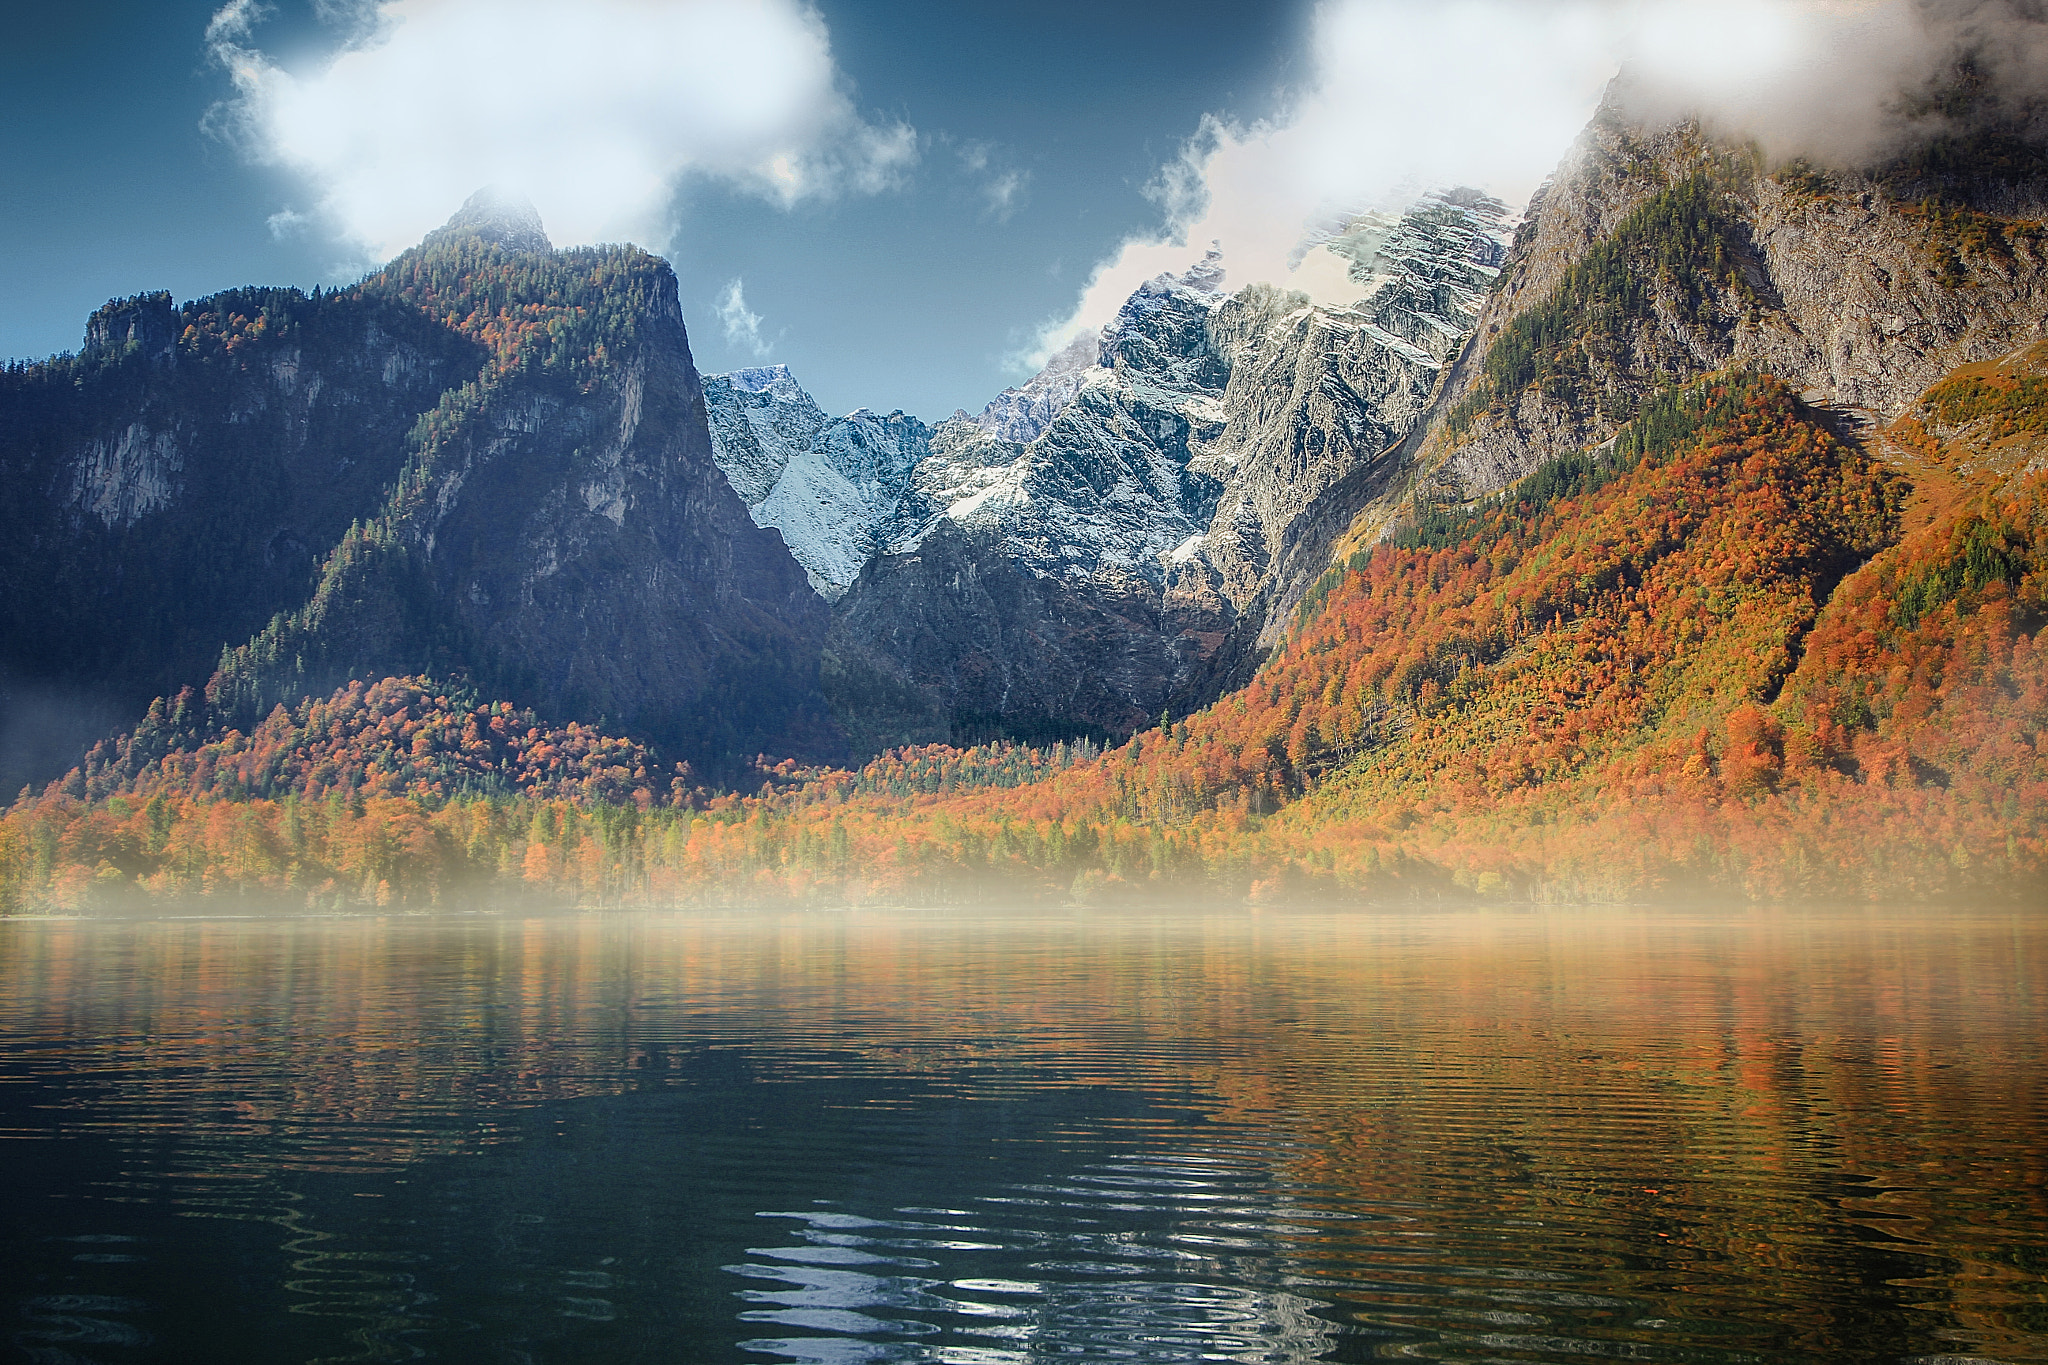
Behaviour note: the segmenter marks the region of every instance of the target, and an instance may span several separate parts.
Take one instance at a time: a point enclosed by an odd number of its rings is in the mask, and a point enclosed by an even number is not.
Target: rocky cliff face
[[[385,269],[366,286],[431,311],[478,287],[510,288],[501,316],[543,316],[512,339],[477,383],[447,395],[416,432],[414,454],[377,520],[335,550],[309,603],[230,655],[208,690],[220,708],[250,716],[283,699],[320,693],[340,678],[464,669],[489,691],[558,717],[582,717],[647,738],[715,772],[762,751],[830,758],[844,749],[817,694],[817,657],[828,612],[774,533],[757,528],[714,459],[704,403],[669,266],[633,248],[519,252],[454,228]]]
[[[837,599],[849,588],[865,564],[888,546],[894,527],[904,518],[912,473],[930,452],[930,431],[921,422],[898,411],[886,416],[862,409],[827,423],[812,440],[810,448],[790,461],[768,498],[753,513],[758,524],[776,528],[809,575],[813,587],[827,599]]]
[[[1995,168],[1958,182],[1971,193],[1933,198],[1891,166],[1853,173],[1761,164],[1750,150],[1719,144],[1693,124],[1645,125],[1628,116],[1628,89],[1621,85],[1531,207],[1498,290],[1488,302],[1470,353],[1457,366],[1423,456],[1441,498],[1467,496],[1500,487],[1550,459],[1606,440],[1657,389],[1730,364],[1768,370],[1851,429],[1868,430],[1898,417],[1921,391],[1958,365],[1992,359],[2040,335],[2048,304],[2048,239],[2035,224],[2012,217],[2024,186],[2003,183]],[[1996,215],[1976,208],[1971,199],[1998,202]]]
[[[748,508],[757,508],[771,493],[791,459],[809,449],[811,441],[829,419],[784,366],[748,368],[725,375],[707,376],[702,382],[714,458]]]
[[[1470,333],[1505,259],[1510,223],[1505,206],[1473,191],[1427,194],[1406,213],[1338,239],[1365,296],[1351,309],[1307,308],[1263,290],[1242,294],[1216,316],[1216,333],[1232,363],[1223,404],[1231,419],[1210,449],[1209,467],[1230,486],[1199,555],[1259,646],[1274,644],[1294,600],[1320,567],[1324,502],[1383,489],[1403,473],[1396,447],[1422,421],[1443,371]]]
[[[778,532],[821,596],[831,601],[844,593],[865,563],[888,544],[891,530],[902,518],[912,470],[930,453],[930,430],[899,411],[885,416],[863,409],[829,420],[783,366],[752,368],[708,379],[705,388],[714,458],[758,525]]]
[[[1036,438],[1077,393],[1089,370],[1100,361],[1100,337],[1090,330],[1077,336],[1052,357],[1045,367],[1023,386],[1006,389],[988,404],[973,420],[974,424],[996,439],[1022,444]]]

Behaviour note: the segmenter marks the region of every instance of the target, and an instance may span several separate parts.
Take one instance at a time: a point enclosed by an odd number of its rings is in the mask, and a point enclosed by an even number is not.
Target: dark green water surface
[[[946,917],[863,912],[813,915],[0,923],[0,1357],[31,1361],[869,1362],[1182,1361],[2048,1361],[2048,914],[1511,914]]]

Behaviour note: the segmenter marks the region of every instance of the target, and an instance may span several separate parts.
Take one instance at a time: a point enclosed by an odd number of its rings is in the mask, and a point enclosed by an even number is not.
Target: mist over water
[[[948,915],[839,914],[0,923],[0,1162],[0,1335],[22,1359],[930,1361],[2048,1359],[2048,924],[2016,914]]]

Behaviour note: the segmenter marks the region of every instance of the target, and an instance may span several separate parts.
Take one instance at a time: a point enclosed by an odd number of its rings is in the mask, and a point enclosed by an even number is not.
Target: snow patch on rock
[[[745,504],[755,508],[769,496],[791,458],[807,449],[828,418],[783,365],[778,365],[703,377],[703,388],[714,459]]]
[[[912,471],[928,452],[930,433],[921,422],[898,411],[885,416],[863,409],[824,424],[807,449],[791,458],[768,497],[751,510],[758,525],[775,527],[810,576],[814,588],[830,600],[844,593],[869,560],[883,549],[904,498]]]
[[[870,558],[885,548],[916,466],[929,454],[930,429],[900,411],[885,415],[862,409],[836,419],[828,418],[785,366],[773,365],[703,378],[714,458],[759,526],[776,528],[817,592],[831,600],[844,593]]]
[[[1382,449],[1420,415],[1438,375],[1462,342],[1503,259],[1512,225],[1502,205],[1466,190],[1425,194],[1404,212],[1374,211],[1341,223],[1320,244],[1345,262],[1362,296],[1348,309],[1311,306],[1306,296],[1255,285],[1228,295],[1222,254],[1214,247],[1187,272],[1162,274],[1140,285],[1101,333],[1081,335],[1026,384],[1003,391],[979,414],[960,413],[931,429],[909,416],[860,411],[829,420],[784,366],[756,367],[704,379],[715,457],[759,525],[776,527],[821,594],[837,599],[877,556],[913,555],[940,526],[951,525],[1033,577],[1166,584],[1183,571],[1213,576],[1240,605],[1263,579],[1270,552],[1310,500],[1345,470]]]

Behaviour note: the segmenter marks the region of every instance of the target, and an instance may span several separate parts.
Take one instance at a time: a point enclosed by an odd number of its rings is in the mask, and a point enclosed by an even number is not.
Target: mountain
[[[1101,340],[1098,332],[1085,330],[1054,354],[1040,371],[1023,386],[1005,389],[972,419],[974,425],[996,439],[1022,445],[1036,438],[1077,394],[1088,373],[1101,360]]]
[[[831,756],[841,743],[815,682],[827,612],[775,534],[757,529],[713,458],[705,408],[669,266],[631,247],[552,251],[530,208],[478,195],[427,240],[351,289],[309,298],[289,290],[239,291],[173,309],[167,295],[147,296],[102,310],[79,357],[9,370],[0,470],[20,494],[7,514],[8,594],[0,651],[15,696],[85,695],[62,741],[75,745],[114,712],[138,715],[152,697],[202,682],[213,725],[247,729],[271,710],[356,680],[413,674],[460,678],[553,718],[608,723],[713,771],[766,751]]]
[[[389,682],[274,715],[251,737],[197,745],[163,714],[51,793],[0,817],[0,908],[87,908],[230,887],[324,905],[457,904],[539,888],[589,904],[971,903],[990,898],[1186,904],[1207,899],[1403,904],[1469,901],[1933,900],[2035,906],[2048,886],[2048,655],[2034,643],[2048,620],[2048,358],[2038,346],[1946,376],[1882,434],[1888,457],[1861,450],[1775,379],[1728,371],[1656,396],[1605,451],[1561,459],[1465,513],[1439,509],[1319,582],[1275,656],[1246,689],[1104,754],[1084,744],[895,750],[851,773],[778,766],[760,796],[604,803],[647,759],[628,744]]]
[[[1802,161],[1769,168],[1754,149],[1719,142],[1693,123],[1645,122],[1629,114],[1631,91],[1622,81],[1526,214],[1511,264],[1478,324],[1479,343],[1457,364],[1421,459],[1448,497],[1494,489],[1549,460],[1610,438],[1658,388],[1733,364],[1769,371],[1848,427],[1869,432],[1890,422],[1955,366],[1995,358],[2038,336],[2048,307],[2048,238],[2038,220],[2048,201],[2039,166],[2016,174],[2008,141],[1993,128],[1972,137],[1951,126],[1925,149],[1861,171],[1825,170]]]
[[[471,237],[510,252],[521,253],[550,252],[553,247],[538,213],[529,202],[496,186],[487,186],[476,191],[442,227],[431,232],[423,239],[422,246],[427,247],[459,237]]]
[[[1134,295],[1063,402],[1016,401],[990,419],[1044,424],[1019,443],[962,414],[930,431],[928,454],[892,465],[806,435],[802,451],[768,449],[802,392],[782,373],[745,381],[725,474],[773,494],[802,456],[906,473],[873,508],[876,551],[835,604],[821,649],[824,685],[858,749],[899,734],[1043,736],[1043,745],[899,746],[850,771],[789,761],[756,766],[758,795],[710,795],[622,741],[530,723],[523,746],[484,735],[499,705],[406,682],[272,713],[258,733],[206,739],[172,708],[0,821],[0,905],[74,907],[237,884],[357,904],[401,893],[431,904],[467,876],[608,904],[965,903],[996,895],[1090,902],[1752,899],[2039,903],[2048,881],[2048,382],[2048,344],[2027,302],[2043,286],[2037,174],[2002,141],[1961,136],[1860,173],[1767,163],[1692,126],[1638,124],[1609,107],[1512,238],[1497,206],[1460,194],[1345,223],[1324,244],[1355,267],[1363,302],[1334,310],[1261,288],[1225,293],[1213,268],[1157,279]],[[1216,699],[1148,725],[1137,703],[1205,684]]]
[[[809,449],[811,440],[829,420],[808,393],[801,388],[785,366],[748,368],[725,375],[706,376],[702,382],[714,459],[749,509],[755,509],[770,495],[791,459]]]
[[[1140,286],[1098,338],[1080,338],[1028,384],[998,397],[980,416],[957,415],[931,432],[929,456],[913,468],[890,523],[871,538],[880,547],[835,605],[824,678],[836,712],[860,751],[913,740],[1127,735],[1164,711],[1187,712],[1242,680],[1277,637],[1288,596],[1322,570],[1329,533],[1317,513],[1332,488],[1384,485],[1401,467],[1383,457],[1420,421],[1439,376],[1476,318],[1505,250],[1509,218],[1499,202],[1461,191],[1423,196],[1406,211],[1336,244],[1349,252],[1359,303],[1330,309],[1261,285],[1226,293],[1220,256]]]
[[[930,430],[899,411],[883,416],[864,409],[829,420],[783,366],[752,368],[709,379],[705,387],[714,456],[758,526],[774,528],[806,571],[813,588],[829,601],[842,595],[869,559],[883,550],[902,514],[912,470],[929,454]]]
[[[207,679],[224,645],[242,642],[304,601],[326,554],[358,519],[372,515],[407,459],[407,434],[444,391],[477,375],[485,347],[399,302],[362,289],[308,297],[293,290],[247,288],[176,307],[166,293],[111,303],[91,317],[80,354],[42,364],[9,366],[0,385],[0,577],[0,780],[8,791],[62,772],[93,739],[132,724],[152,698]]]

